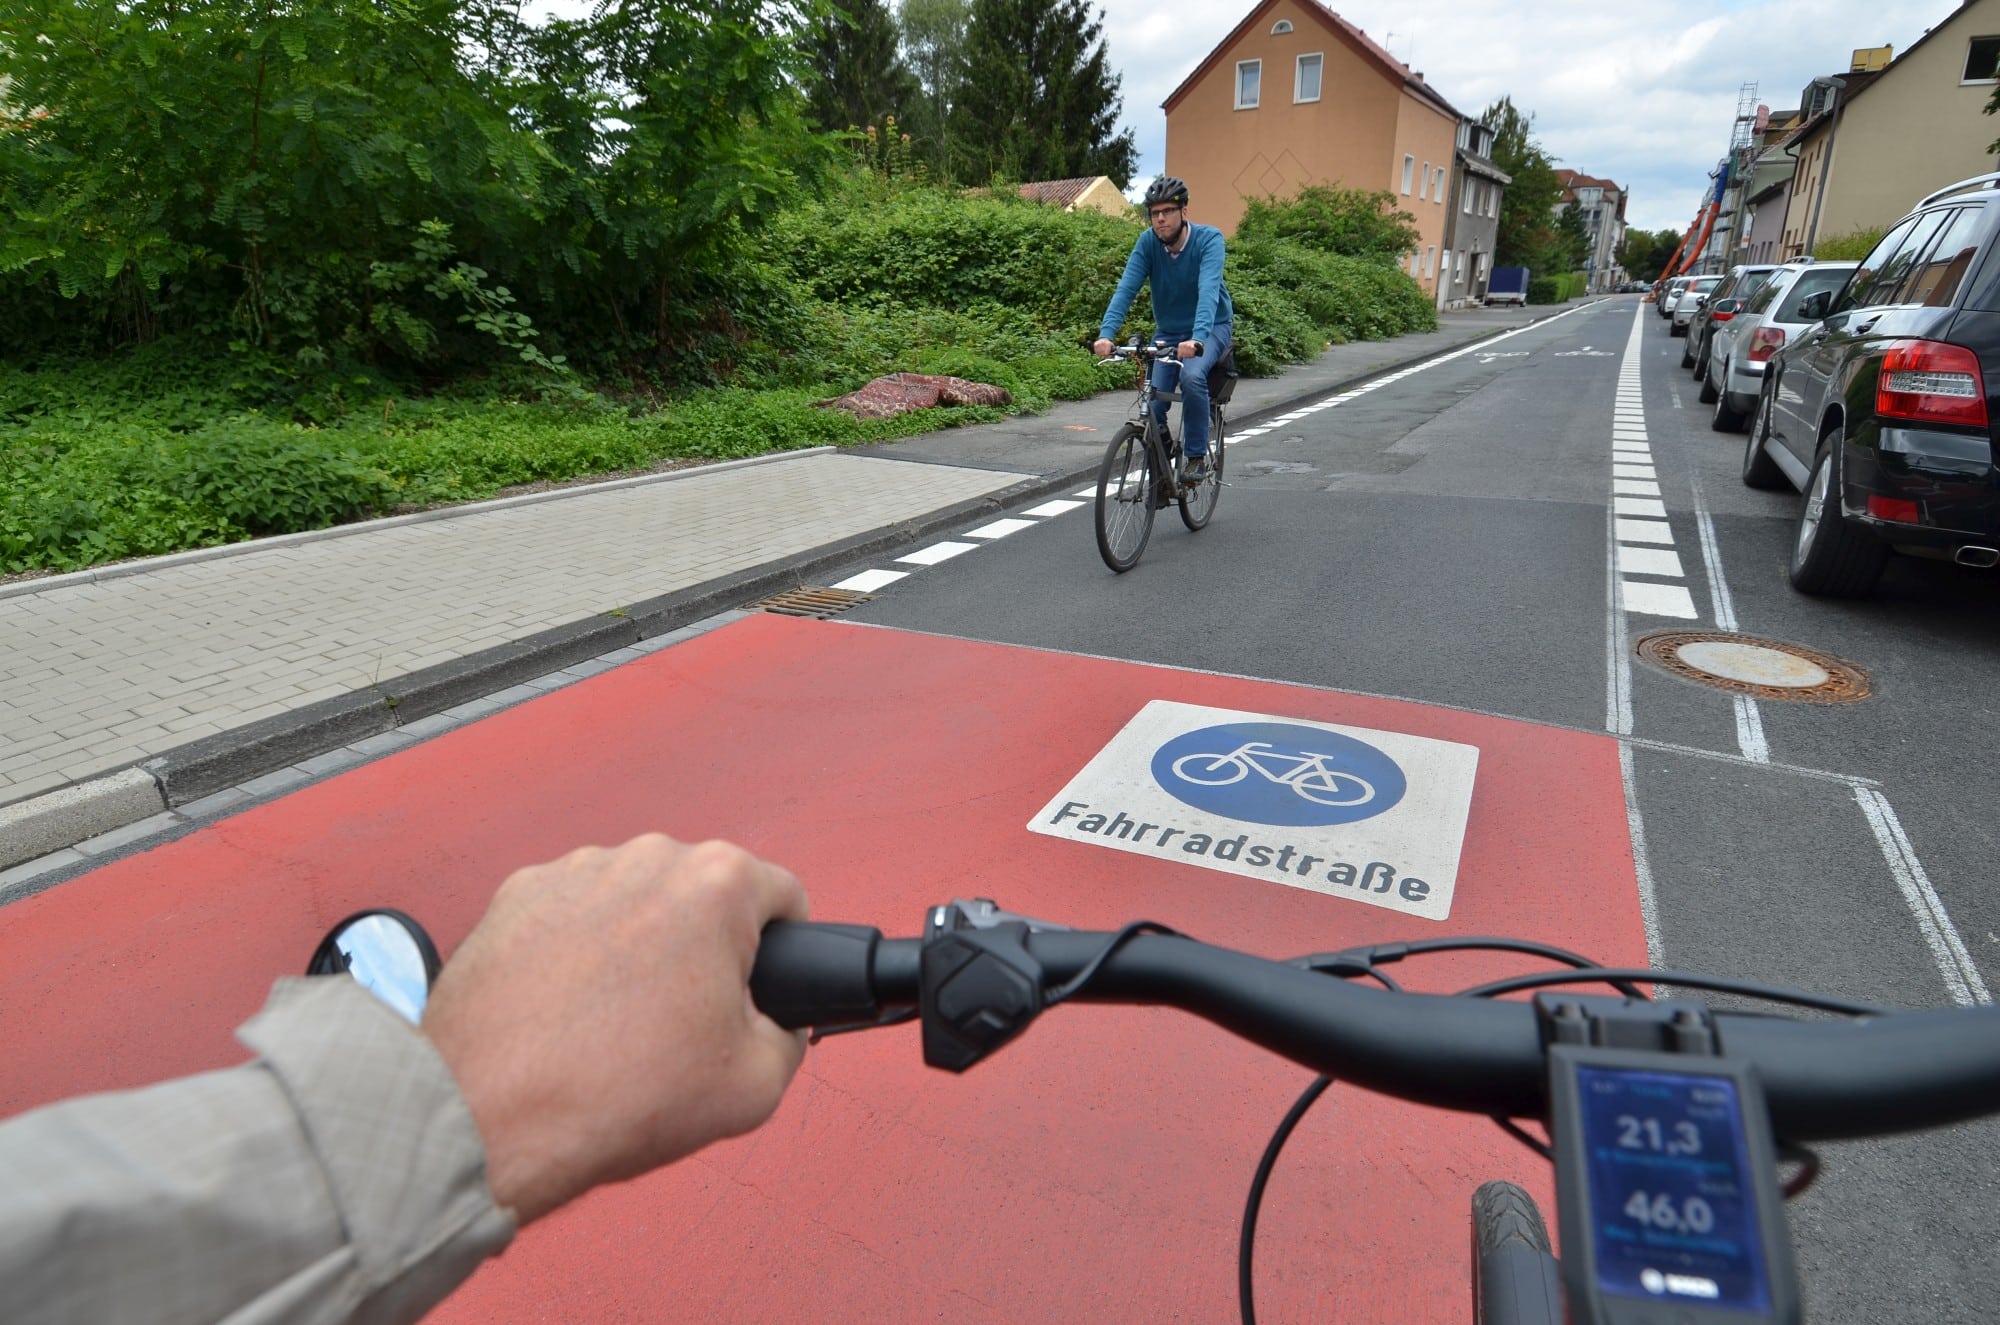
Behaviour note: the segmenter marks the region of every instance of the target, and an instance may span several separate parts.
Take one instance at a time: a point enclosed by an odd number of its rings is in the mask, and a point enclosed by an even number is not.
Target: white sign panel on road
[[[1027,825],[1034,832],[1324,893],[1438,921],[1449,917],[1479,757],[1476,747],[1400,733],[1157,700],[1149,702]]]

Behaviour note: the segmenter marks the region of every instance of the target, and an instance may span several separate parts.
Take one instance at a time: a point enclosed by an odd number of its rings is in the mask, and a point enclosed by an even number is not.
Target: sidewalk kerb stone
[[[160,784],[143,769],[128,768],[0,807],[0,868],[14,866],[111,831],[169,808]]]

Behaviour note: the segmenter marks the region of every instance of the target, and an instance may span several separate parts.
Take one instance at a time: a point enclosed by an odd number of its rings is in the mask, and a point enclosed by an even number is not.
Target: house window
[[[1457,274],[1456,284],[1464,284],[1466,273],[1466,256],[1465,251],[1459,250],[1453,269]]]
[[[1426,250],[1424,267],[1426,277],[1434,276],[1436,271],[1436,262],[1437,246],[1433,245]]]
[[[1412,191],[1415,166],[1415,157],[1406,154],[1403,160],[1401,191],[1403,195],[1409,195]]]
[[[1294,31],[1294,27],[1290,20],[1281,19],[1274,23],[1270,30],[1271,36],[1288,34]]]
[[[1297,57],[1295,83],[1295,103],[1318,102],[1321,96],[1321,79],[1323,67],[1323,53],[1314,53]]]
[[[1474,191],[1485,187],[1482,182],[1469,182],[1467,187],[1462,192],[1462,214],[1472,214],[1474,207]]]
[[[1972,37],[1968,43],[1967,55],[1960,83],[1989,83],[2000,79],[2000,36]]]
[[[1261,60],[1237,62],[1236,110],[1259,107],[1260,97]]]
[[[1428,197],[1431,185],[1431,168],[1429,162],[1424,162],[1422,168],[1421,183],[1416,195],[1420,200]]]
[[[1436,168],[1434,183],[1433,202],[1444,203],[1446,195],[1446,168],[1442,164]]]
[[[1496,216],[1499,188],[1488,184],[1486,194],[1486,205],[1485,214],[1489,217]]]

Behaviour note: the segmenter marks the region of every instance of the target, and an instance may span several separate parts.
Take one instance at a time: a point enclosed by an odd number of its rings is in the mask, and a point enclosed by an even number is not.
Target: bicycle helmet
[[[1163,175],[1151,183],[1145,194],[1144,205],[1149,208],[1160,203],[1169,202],[1178,207],[1185,208],[1189,200],[1189,191],[1184,181],[1177,177]]]

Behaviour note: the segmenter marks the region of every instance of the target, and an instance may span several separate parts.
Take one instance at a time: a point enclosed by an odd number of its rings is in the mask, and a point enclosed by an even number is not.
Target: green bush
[[[1397,208],[1395,195],[1385,190],[1372,191],[1311,184],[1285,200],[1274,197],[1249,200],[1235,235],[1236,240],[1291,239],[1319,252],[1372,261],[1380,265],[1391,266],[1417,246],[1419,238],[1414,216]]]
[[[1552,304],[1563,301],[1562,286],[1558,278],[1547,276],[1532,276],[1529,282],[1526,298],[1528,304]]]
[[[1859,261],[1867,256],[1881,240],[1887,227],[1865,227],[1815,241],[1812,257],[1820,261]]]

